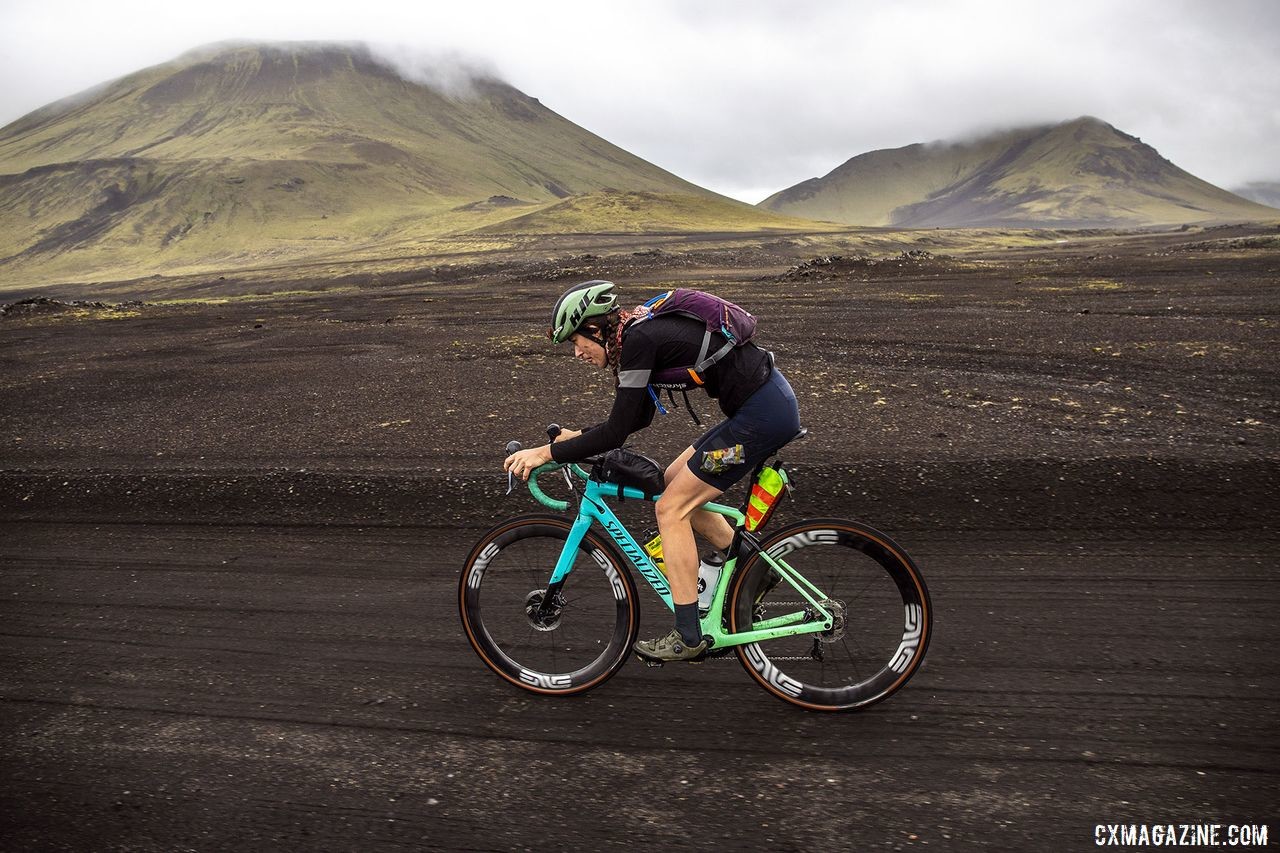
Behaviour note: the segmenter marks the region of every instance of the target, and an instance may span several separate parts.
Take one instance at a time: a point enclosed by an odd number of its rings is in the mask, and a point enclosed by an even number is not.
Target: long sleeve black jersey
[[[678,315],[656,317],[631,325],[623,334],[616,395],[608,420],[584,431],[582,435],[551,444],[552,458],[557,462],[577,461],[621,446],[629,435],[650,425],[656,407],[648,389],[651,373],[664,368],[689,366],[695,363],[702,344],[705,327],[701,321]],[[749,342],[735,348],[705,373],[703,387],[727,417],[731,417],[753,393],[767,381],[771,368],[769,354]]]

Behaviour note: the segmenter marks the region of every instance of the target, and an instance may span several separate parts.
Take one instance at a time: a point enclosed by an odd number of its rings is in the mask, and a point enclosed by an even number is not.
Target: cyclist
[[[636,642],[634,650],[643,657],[662,662],[700,659],[707,649],[699,625],[697,580],[699,563],[694,530],[722,552],[730,546],[734,531],[724,517],[698,508],[713,500],[797,434],[800,427],[796,395],[768,352],[748,341],[737,346],[700,376],[703,386],[728,419],[707,431],[665,469],[665,490],[655,506],[675,612],[675,629],[661,638]],[[665,368],[695,364],[704,340],[705,324],[696,318],[675,314],[657,314],[637,323],[644,312],[621,309],[611,281],[593,280],[570,287],[554,305],[549,336],[555,344],[572,341],[576,358],[602,369],[612,368],[617,392],[607,421],[584,430],[564,430],[552,444],[521,450],[507,457],[503,468],[526,480],[533,469],[553,461],[567,464],[620,447],[629,435],[651,424],[658,396],[650,389],[650,375]]]

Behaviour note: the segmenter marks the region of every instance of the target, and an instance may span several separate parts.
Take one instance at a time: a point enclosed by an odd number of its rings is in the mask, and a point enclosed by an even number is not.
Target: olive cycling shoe
[[[687,661],[693,662],[701,660],[706,654],[708,645],[705,639],[695,646],[688,645],[677,629],[673,629],[670,633],[658,639],[637,641],[633,647],[634,652],[644,660],[662,663],[666,662]]]

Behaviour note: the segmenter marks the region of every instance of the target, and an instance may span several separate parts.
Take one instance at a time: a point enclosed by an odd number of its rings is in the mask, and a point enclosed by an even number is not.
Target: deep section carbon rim
[[[891,695],[915,673],[923,659],[930,636],[932,612],[924,580],[906,553],[884,534],[854,522],[831,519],[804,521],[778,531],[762,544],[762,550],[799,571],[823,593],[818,602],[834,617],[831,629],[813,634],[802,634],[738,647],[738,655],[746,670],[771,693],[788,702],[817,710],[847,710],[864,707]],[[734,630],[746,630],[768,620],[799,611],[816,612],[795,587],[785,581],[758,555],[750,560],[734,584],[732,606]]]
[[[537,516],[511,520],[490,530],[471,551],[460,578],[460,613],[467,638],[483,661],[499,675],[519,687],[536,692],[562,694],[581,692],[601,684],[623,664],[638,630],[635,586],[615,550],[588,533],[561,589],[548,595],[547,585],[569,532],[569,523],[558,516]]]

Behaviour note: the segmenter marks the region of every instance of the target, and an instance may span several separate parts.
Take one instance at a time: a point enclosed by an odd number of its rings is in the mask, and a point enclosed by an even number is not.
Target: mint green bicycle
[[[748,673],[772,696],[807,709],[829,711],[861,709],[892,695],[920,668],[931,636],[932,609],[924,580],[907,553],[887,536],[858,522],[828,518],[799,521],[761,538],[762,519],[750,509],[750,495],[741,510],[712,502],[703,508],[727,517],[735,525],[735,537],[701,626],[712,657],[735,653]],[[545,695],[577,695],[603,684],[626,663],[640,626],[637,589],[630,567],[640,573],[670,610],[673,606],[667,579],[607,504],[606,499],[657,500],[638,489],[599,480],[578,466],[552,463],[534,470],[527,484],[539,503],[562,514],[525,514],[497,524],[480,538],[466,559],[459,582],[460,615],[467,638],[485,665],[518,688]],[[549,497],[538,484],[538,477],[559,471],[576,502],[576,513],[569,515],[570,502]],[[791,488],[783,465],[771,466]],[[755,484],[766,466],[762,463],[751,477]]]

